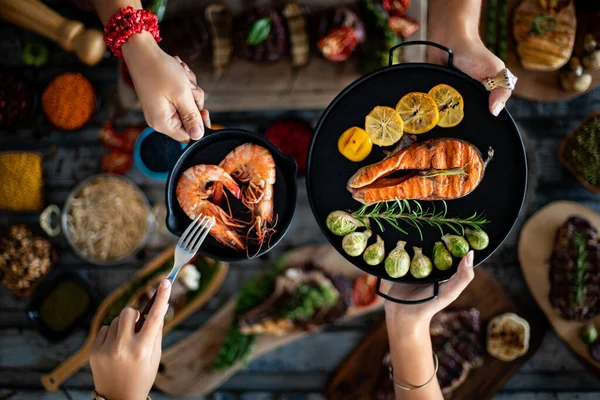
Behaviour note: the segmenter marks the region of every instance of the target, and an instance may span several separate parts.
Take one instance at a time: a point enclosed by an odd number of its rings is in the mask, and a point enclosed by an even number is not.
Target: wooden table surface
[[[513,98],[507,106],[524,133],[532,172],[526,207],[517,226],[503,246],[484,266],[517,301],[535,313],[539,311],[527,289],[518,264],[516,246],[519,230],[523,222],[532,212],[553,201],[567,199],[579,202],[600,212],[600,195],[587,191],[559,164],[556,154],[561,139],[589,113],[600,110],[600,89],[568,102],[552,103],[535,103]],[[319,399],[330,374],[372,326],[374,320],[383,317],[379,314],[331,328],[273,352],[254,362],[227,382],[219,391],[205,399],[267,400],[272,399]],[[87,330],[84,325],[63,342],[50,343],[33,330],[26,316],[27,302],[15,299],[6,288],[0,287],[0,399],[87,399],[93,384],[89,368],[85,368],[68,380],[59,393],[44,393],[40,380],[40,375],[51,370],[83,344]],[[46,204],[63,204],[69,192],[78,181],[98,172],[100,158],[105,152],[97,138],[99,125],[111,114],[115,90],[116,70],[113,64],[107,63],[95,68],[91,77],[102,92],[103,107],[93,123],[80,132],[64,133],[51,129],[40,119],[35,121],[36,129],[0,133],[0,150],[36,150],[45,153]],[[554,334],[549,330],[540,349],[518,374],[508,381],[496,398],[502,400],[588,400],[600,398],[600,379],[586,372]],[[165,338],[164,345],[172,344],[195,330],[251,276],[257,273],[278,254],[291,246],[324,240],[310,211],[303,180],[300,180],[297,212],[290,231],[278,247],[266,258],[232,265],[223,288],[208,305],[185,321]],[[148,260],[159,253],[173,237],[155,235],[145,250],[132,263],[113,267],[99,267],[87,264],[72,252],[63,237],[54,241],[59,254],[57,269],[75,269],[88,279],[100,296],[104,296],[123,282]],[[261,132],[278,117],[299,116],[315,124],[322,111],[274,111],[252,113],[212,113],[212,122]],[[164,184],[148,180],[134,169],[127,175],[141,186],[155,205],[164,201]],[[18,215],[0,212],[0,228],[14,222],[36,223],[36,215]],[[48,68],[40,71],[41,77],[54,75],[59,69]],[[126,116],[131,122],[142,121],[141,113]],[[156,391],[152,399],[168,399]]]

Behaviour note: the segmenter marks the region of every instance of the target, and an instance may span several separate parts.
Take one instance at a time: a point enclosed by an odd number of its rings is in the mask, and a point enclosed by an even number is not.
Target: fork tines
[[[214,217],[208,217],[201,214],[188,226],[178,241],[178,246],[190,252],[196,252],[208,234],[210,230],[214,225],[215,221]]]

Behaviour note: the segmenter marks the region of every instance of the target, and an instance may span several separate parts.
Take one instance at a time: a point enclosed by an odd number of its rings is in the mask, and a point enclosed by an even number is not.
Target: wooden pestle
[[[106,46],[103,40],[103,33],[95,29],[86,29],[80,21],[68,20],[37,0],[0,0],[0,18],[19,26],[28,29],[52,40],[69,52],[74,51],[80,60],[91,66],[97,64],[102,58],[106,50]]]

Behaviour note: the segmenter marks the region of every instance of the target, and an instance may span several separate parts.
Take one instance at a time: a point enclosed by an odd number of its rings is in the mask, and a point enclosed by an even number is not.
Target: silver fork
[[[188,263],[196,254],[209,232],[214,225],[215,221],[214,217],[208,217],[201,214],[188,226],[178,241],[175,251],[174,260],[174,264],[167,278],[172,284],[182,267]],[[141,313],[140,317],[135,326],[135,331],[138,332],[142,327],[152,306],[155,302],[157,291],[150,300]]]

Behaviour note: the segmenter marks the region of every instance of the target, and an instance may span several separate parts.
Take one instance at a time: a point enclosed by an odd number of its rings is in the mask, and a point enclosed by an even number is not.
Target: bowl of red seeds
[[[34,109],[35,95],[35,91],[32,83],[22,75],[8,71],[0,71],[0,128],[8,128],[20,126],[30,117]]]

